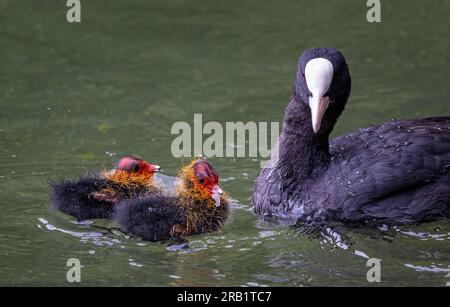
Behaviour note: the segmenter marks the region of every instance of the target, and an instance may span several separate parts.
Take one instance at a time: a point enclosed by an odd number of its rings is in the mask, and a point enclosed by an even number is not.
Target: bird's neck
[[[289,104],[285,112],[279,146],[279,157],[278,166],[284,175],[283,180],[296,182],[308,180],[318,176],[330,160],[329,145],[329,132],[320,131],[316,135],[312,128],[311,112],[309,107],[304,103],[293,98]]]

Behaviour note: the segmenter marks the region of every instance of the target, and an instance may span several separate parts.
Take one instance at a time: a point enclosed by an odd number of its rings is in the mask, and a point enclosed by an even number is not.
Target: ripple
[[[189,249],[189,247],[188,243],[183,243],[181,244],[171,244],[165,248],[169,251],[176,252],[185,251]]]
[[[231,176],[229,177],[227,177],[220,179],[222,182],[226,182],[233,181],[237,178]]]
[[[348,244],[344,243],[342,239],[342,235],[330,228],[326,228],[325,231],[325,233],[322,233],[325,240],[323,242],[329,243],[338,247],[344,250],[348,250],[349,246]]]
[[[129,264],[130,266],[139,268],[143,267],[143,265],[134,261],[132,258],[130,262],[129,260]]]
[[[56,227],[48,222],[45,218],[38,218],[39,223],[38,226],[39,230],[44,228],[50,231],[57,231],[74,237],[79,238],[81,243],[86,243],[90,242],[97,246],[112,246],[116,244],[120,244],[121,242],[120,240],[113,238],[105,237],[104,233],[98,232],[89,232],[71,231]],[[81,225],[86,225],[85,223]]]
[[[261,238],[267,238],[275,236],[279,234],[279,232],[275,231],[260,231],[259,236]]]
[[[427,266],[414,265],[409,263],[404,264],[404,266],[408,268],[413,269],[418,272],[427,272],[441,274],[446,274],[444,278],[450,278],[450,265],[447,267],[439,267],[435,265]],[[446,282],[445,286],[450,287],[450,280]]]
[[[241,286],[246,287],[268,287],[268,285],[262,284],[260,284],[256,282],[248,282],[245,284]]]
[[[405,231],[397,230],[399,233],[404,235],[410,237],[418,238],[425,241],[431,239],[437,241],[441,241],[450,240],[450,233],[439,233],[435,234],[428,232],[419,232],[408,230],[410,231]]]
[[[446,273],[450,274],[450,266],[449,266],[446,268],[438,267],[434,265],[428,266],[430,267],[424,266],[416,266],[412,264],[407,264],[409,263],[405,264],[405,267],[411,268],[419,272],[425,272],[442,273]],[[448,277],[450,276],[445,276]]]
[[[370,258],[368,255],[361,251],[355,250],[354,253],[355,255],[368,259]]]

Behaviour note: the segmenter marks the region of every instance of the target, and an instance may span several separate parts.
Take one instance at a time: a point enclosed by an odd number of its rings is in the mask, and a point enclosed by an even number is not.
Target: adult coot
[[[285,112],[282,131],[270,161],[256,179],[253,197],[254,210],[257,214],[285,218],[300,218],[299,222],[337,220],[359,225],[370,221],[400,224],[419,223],[450,216],[450,117],[438,117],[410,120],[396,120],[348,133],[329,141],[329,136],[338,118],[344,109],[351,90],[351,80],[348,67],[344,57],[338,50],[331,48],[314,48],[304,52],[299,61],[292,98]]]

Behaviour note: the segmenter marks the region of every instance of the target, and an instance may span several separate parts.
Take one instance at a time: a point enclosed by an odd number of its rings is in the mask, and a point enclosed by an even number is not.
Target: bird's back
[[[184,223],[185,217],[185,212],[178,204],[178,199],[174,197],[170,197],[158,195],[141,197],[124,200],[117,204],[114,213],[113,218],[125,232],[139,236],[147,240],[152,241],[166,240],[172,238],[172,230],[173,226]]]
[[[315,185],[314,184],[308,194],[321,196],[310,198],[309,208],[318,208],[333,218],[344,220],[376,219],[383,218],[408,222],[413,222],[428,211],[433,212],[432,208],[439,208],[434,214],[439,214],[450,206],[450,117],[436,117],[416,120],[393,120],[384,124],[370,127],[335,138],[330,145],[332,160],[328,169]]]

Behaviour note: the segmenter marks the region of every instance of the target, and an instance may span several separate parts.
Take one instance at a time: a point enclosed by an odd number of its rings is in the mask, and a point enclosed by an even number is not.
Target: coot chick
[[[148,241],[156,241],[181,238],[185,236],[203,233],[207,233],[221,230],[229,215],[229,200],[219,187],[219,176],[210,163],[202,160],[195,160],[181,169],[179,174],[180,182],[177,196],[169,196],[157,195],[127,199],[120,202],[115,209],[114,218],[124,232],[139,236]]]
[[[92,174],[76,179],[51,184],[51,199],[53,207],[80,220],[110,218],[115,204],[120,200],[141,195],[147,195],[159,193],[159,187],[153,184],[153,174],[159,170],[159,166],[151,164],[144,160],[133,156],[128,156],[121,159],[113,170],[109,171],[104,171],[97,174]]]
[[[270,161],[256,179],[253,197],[254,211],[260,215],[287,218],[300,218],[298,223],[336,220],[355,225],[363,225],[369,222],[381,222],[393,224],[412,224],[430,221],[450,216],[450,117],[439,117],[409,120],[396,120],[345,134],[330,141],[329,136],[338,118],[344,109],[351,90],[351,81],[348,67],[343,55],[334,48],[314,48],[304,52],[299,61],[292,98],[285,112],[282,131]]]

